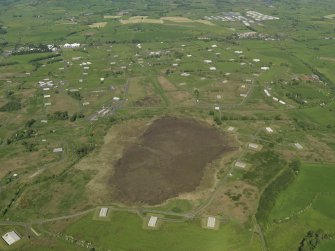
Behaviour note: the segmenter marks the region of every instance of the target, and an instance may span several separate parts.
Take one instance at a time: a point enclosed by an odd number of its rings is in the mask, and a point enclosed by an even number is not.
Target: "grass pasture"
[[[334,213],[334,207],[335,203],[333,194],[334,188],[334,184],[332,178],[335,172],[335,166],[331,164],[304,164],[296,180],[289,186],[287,190],[283,191],[278,198],[270,216],[272,223],[267,227],[266,236],[268,242],[271,250],[279,250],[296,248],[303,237],[309,230],[313,230],[322,229],[327,232],[333,233],[335,228]],[[323,246],[335,248],[332,241],[326,241],[319,247],[321,251]]]
[[[220,229],[216,231],[209,231],[201,228],[200,220],[192,221],[183,223],[163,222],[159,230],[155,231],[146,230],[142,228],[142,221],[137,215],[126,213],[114,213],[110,222],[92,222],[90,215],[71,225],[66,229],[66,233],[80,239],[90,240],[93,243],[98,243],[97,247],[107,249],[112,247],[116,250],[132,249],[141,247],[145,250],[161,250],[167,248],[171,250],[189,250],[200,251],[205,250],[212,251],[221,250],[230,250],[238,247],[247,250],[258,250],[259,246],[259,242],[253,242],[251,233],[242,229],[243,227],[235,223],[221,225]]]

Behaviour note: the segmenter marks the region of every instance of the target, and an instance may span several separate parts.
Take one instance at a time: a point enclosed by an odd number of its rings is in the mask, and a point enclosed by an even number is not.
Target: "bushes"
[[[281,158],[277,153],[272,150],[268,150],[266,151],[262,151],[247,155],[247,159],[249,159],[251,163],[253,163],[251,168],[245,173],[243,178],[253,184],[261,188],[267,185],[269,181],[275,177],[279,172],[281,170],[287,165],[286,161]]]
[[[31,128],[32,126],[36,121],[35,119],[31,119],[25,123],[25,128]]]
[[[47,117],[50,120],[70,120],[72,122],[76,121],[79,118],[83,118],[86,116],[81,112],[77,112],[75,113],[70,117],[67,111],[57,111],[52,114],[48,114]]]
[[[0,62],[0,67],[8,66],[13,65],[20,64],[16,61],[13,62],[1,63]]]
[[[7,143],[8,145],[14,142],[29,138],[33,137],[36,133],[36,132],[37,131],[30,128],[28,129],[23,129],[18,131],[9,138],[7,139]]]
[[[301,164],[299,160],[296,159],[291,161],[286,169],[267,187],[261,196],[259,204],[256,215],[257,220],[261,223],[266,223],[266,222],[271,211],[275,204],[278,195],[290,185],[294,180],[296,176],[300,169]]]
[[[82,98],[82,97],[79,91],[68,91],[67,94],[73,98],[79,100],[83,99]]]
[[[20,110],[22,107],[20,102],[15,100],[11,100],[13,101],[10,101],[6,104],[0,108],[0,111],[3,112],[8,112]]]
[[[70,117],[70,121],[73,122],[77,120],[77,118],[83,118],[86,116],[81,112],[77,112],[75,113]]]
[[[94,148],[92,145],[84,145],[82,146],[81,146],[76,149],[76,153],[79,158],[82,158],[91,152]]]
[[[37,144],[24,141],[22,144],[26,149],[28,152],[38,151],[38,149]]]
[[[52,114],[48,114],[47,117],[50,120],[68,120],[69,116],[67,111],[57,111]]]
[[[310,251],[315,250],[320,243],[324,240],[332,239],[332,236],[324,232],[324,231],[320,229],[316,231],[312,231],[312,230],[308,232],[300,243],[300,245],[298,249],[298,251]]]

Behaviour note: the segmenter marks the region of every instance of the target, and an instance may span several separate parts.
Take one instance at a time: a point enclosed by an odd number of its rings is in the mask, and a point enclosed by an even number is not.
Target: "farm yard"
[[[335,7],[331,0],[320,3],[273,1],[240,2],[200,1],[120,1],[85,0],[76,2],[0,1],[0,235],[15,232],[20,238],[10,246],[1,238],[0,250],[279,250],[302,250],[317,238],[318,242],[314,250],[335,250],[335,228],[332,180],[335,176],[335,122],[334,115],[335,55],[333,30]]]

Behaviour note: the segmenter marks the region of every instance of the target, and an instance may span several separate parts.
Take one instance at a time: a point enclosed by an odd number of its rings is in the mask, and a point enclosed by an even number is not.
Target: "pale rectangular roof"
[[[208,217],[207,222],[207,227],[210,228],[214,228],[215,227],[215,223],[216,221],[215,217]]]
[[[101,208],[100,210],[99,217],[106,217],[108,213],[109,208]]]
[[[155,216],[151,216],[148,223],[148,227],[155,227],[158,219],[159,218]]]
[[[15,231],[10,231],[12,232],[9,232],[2,236],[3,240],[9,245],[11,245],[20,240],[21,239]]]

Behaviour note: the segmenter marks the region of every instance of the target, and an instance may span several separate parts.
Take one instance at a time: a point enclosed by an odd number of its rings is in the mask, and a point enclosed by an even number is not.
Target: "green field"
[[[335,226],[333,205],[335,204],[333,193],[334,189],[333,176],[335,172],[335,165],[309,164],[304,164],[298,178],[279,196],[273,209],[270,214],[271,224],[267,227],[266,234],[269,245],[272,250],[281,250],[292,247],[297,247],[305,234],[310,230],[324,229],[324,231],[333,232]],[[335,247],[332,241],[326,241],[319,246],[320,250]],[[277,223],[280,219],[283,222]],[[289,219],[284,219],[289,216]]]
[[[87,240],[93,243],[98,243],[97,247],[104,249],[125,250],[131,250],[139,247],[143,250],[162,250],[166,249],[173,250],[231,250],[237,248],[241,248],[247,250],[259,250],[260,246],[256,236],[252,237],[251,233],[246,230],[241,226],[236,223],[231,223],[221,226],[220,230],[207,230],[201,228],[200,220],[176,223],[164,222],[159,231],[153,231],[142,229],[142,220],[138,216],[127,213],[114,213],[110,222],[104,222],[92,221],[91,214],[76,223],[69,226],[66,231],[66,234],[71,235],[78,239]]]

